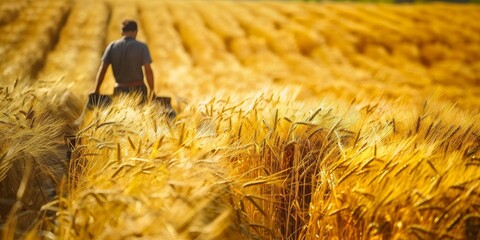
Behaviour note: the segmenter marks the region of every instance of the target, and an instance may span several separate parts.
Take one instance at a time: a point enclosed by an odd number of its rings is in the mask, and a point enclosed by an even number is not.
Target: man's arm
[[[154,89],[154,79],[153,72],[151,68],[150,64],[145,64],[144,67],[147,82],[150,92],[149,96],[153,96],[155,92]]]
[[[106,72],[108,68],[109,64],[107,64],[102,61],[96,76],[95,87],[93,93],[94,93],[98,94],[100,90],[100,87],[104,80]]]

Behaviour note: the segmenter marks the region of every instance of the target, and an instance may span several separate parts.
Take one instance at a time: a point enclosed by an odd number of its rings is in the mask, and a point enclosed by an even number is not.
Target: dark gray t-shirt
[[[153,63],[147,46],[143,43],[138,41],[133,38],[123,37],[125,38],[120,39],[109,44],[101,60],[106,64],[112,64],[113,73],[117,83],[123,83],[143,81],[143,74],[142,67],[143,65]]]

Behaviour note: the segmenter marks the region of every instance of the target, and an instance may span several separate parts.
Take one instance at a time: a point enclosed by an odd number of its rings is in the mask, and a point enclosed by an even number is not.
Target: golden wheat
[[[0,222],[6,226],[6,231],[2,231],[3,238],[13,238],[18,233],[26,230],[35,223],[31,221],[38,216],[41,206],[51,200],[56,192],[56,187],[65,175],[68,165],[66,157],[66,147],[64,141],[64,134],[68,134],[69,130],[67,123],[73,120],[78,113],[77,111],[81,106],[76,98],[65,92],[65,85],[56,86],[54,81],[49,82],[43,86],[39,83],[34,86],[30,85],[27,79],[23,79],[13,85],[7,85],[1,89],[1,99],[0,103],[2,110],[0,123],[1,145],[0,154],[1,158],[0,171],[0,188],[2,204],[0,216]],[[44,86],[48,84],[48,91],[44,91]]]
[[[22,236],[28,239],[47,238],[78,239],[92,238],[231,239],[404,239],[477,238],[479,226],[479,102],[479,54],[480,28],[471,20],[479,17],[477,5],[439,4],[398,5],[380,4],[325,4],[290,2],[164,1],[126,1],[23,2],[11,8],[10,2],[0,3],[0,28],[8,33],[1,38],[3,113],[0,124],[2,139],[0,176],[7,176],[0,183],[9,186],[9,195],[1,199],[11,203],[10,211],[2,211],[0,218],[7,223],[2,234],[5,239],[17,237],[13,231],[25,216],[38,215],[37,220],[18,229],[31,228]],[[116,97],[110,106],[87,109],[73,125],[84,108],[78,99],[85,100],[106,43],[120,37],[119,24],[125,17],[139,20],[141,41],[147,42],[153,57],[156,78],[155,91],[172,97],[179,114],[175,119],[165,118],[165,109],[152,102],[139,107],[135,96]],[[45,191],[43,175],[52,179],[60,194],[38,211],[47,198],[28,204],[35,191]],[[61,134],[74,134],[75,138],[66,180],[57,181],[63,173],[58,166],[66,161]],[[18,75],[39,75],[28,86],[10,88]],[[38,189],[29,189],[29,170],[41,181]],[[114,87],[111,72],[101,90],[108,95]]]

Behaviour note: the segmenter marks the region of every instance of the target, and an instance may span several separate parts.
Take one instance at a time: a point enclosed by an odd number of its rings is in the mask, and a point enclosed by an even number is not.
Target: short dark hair
[[[137,25],[136,21],[129,19],[122,21],[122,32],[137,31]]]

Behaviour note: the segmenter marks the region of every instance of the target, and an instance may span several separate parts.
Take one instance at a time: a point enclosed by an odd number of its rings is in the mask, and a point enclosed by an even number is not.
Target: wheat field
[[[480,15],[480,5],[440,3],[418,4],[317,3],[277,1],[36,0],[2,0],[0,4],[0,192],[0,233],[2,239],[399,239],[480,239],[480,25],[476,22]],[[127,18],[138,20],[140,32],[137,39],[146,43],[152,55],[156,95],[170,97],[177,117],[168,118],[164,107],[153,102],[138,106],[138,96],[115,96],[109,106],[86,108],[87,96],[92,91],[101,56],[108,43],[120,37],[120,22]],[[113,94],[114,79],[110,69],[101,88],[101,94]]]

